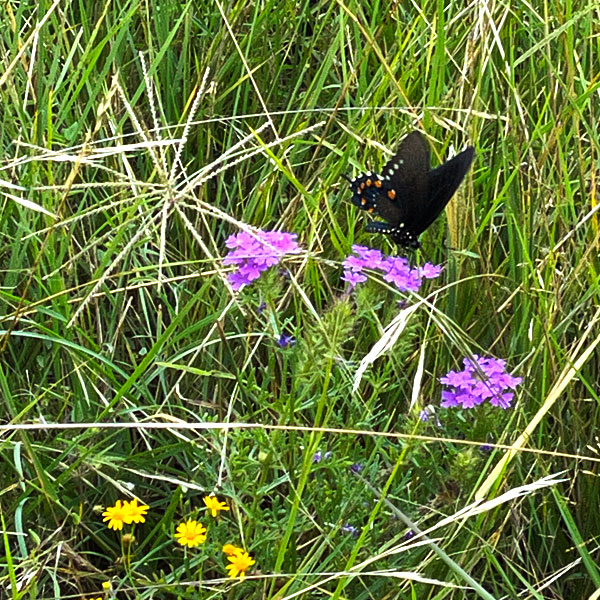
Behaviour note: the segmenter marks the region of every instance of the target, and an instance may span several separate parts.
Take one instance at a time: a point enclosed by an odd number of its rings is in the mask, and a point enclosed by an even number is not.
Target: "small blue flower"
[[[332,455],[331,451],[326,451],[324,454],[320,451],[318,451],[314,454],[313,459],[313,464],[317,464],[321,462],[321,460],[328,460]]]
[[[353,526],[348,523],[347,523],[341,527],[341,530],[347,533],[349,533],[354,537],[358,537],[359,533],[359,529]]]
[[[360,463],[355,463],[350,466],[350,470],[354,473],[359,473],[364,470],[364,465],[363,465]]]
[[[281,348],[285,348],[289,346],[294,346],[296,342],[293,336],[282,333],[277,341],[277,343]]]

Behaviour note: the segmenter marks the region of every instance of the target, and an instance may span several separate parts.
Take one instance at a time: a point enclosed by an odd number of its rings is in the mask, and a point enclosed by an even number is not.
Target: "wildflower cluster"
[[[442,406],[471,408],[488,400],[492,405],[505,409],[509,407],[514,397],[514,389],[522,382],[521,378],[512,376],[505,371],[506,361],[492,358],[480,358],[476,356],[472,359],[464,359],[465,370],[459,372],[451,371],[439,380],[451,389],[442,392]],[[260,277],[261,272],[278,263],[285,254],[297,254],[301,251],[296,241],[297,235],[285,232],[261,231],[251,234],[243,231],[228,238],[226,244],[231,250],[224,260],[224,264],[238,266],[228,279],[236,291]],[[434,279],[440,275],[442,267],[428,262],[419,267],[412,268],[405,257],[387,256],[378,250],[358,245],[352,245],[353,254],[347,257],[343,263],[344,271],[341,279],[349,284],[350,289],[367,280],[366,269],[382,272],[384,281],[394,284],[401,292],[418,291],[424,279]],[[296,340],[284,331],[276,342],[283,348],[293,345]],[[423,422],[429,418],[428,414],[422,413]],[[318,452],[314,461],[321,461],[321,456]],[[262,303],[259,312],[264,308]]]
[[[124,524],[141,523],[145,523],[145,515],[150,506],[144,505],[139,505],[136,498],[130,501],[125,501],[117,500],[115,506],[106,508],[108,509],[103,513],[104,518],[103,521],[109,521],[108,528],[116,530],[122,530]]]
[[[421,267],[411,268],[407,259],[403,257],[386,256],[379,250],[353,244],[352,249],[355,254],[347,257],[343,264],[344,272],[342,280],[347,281],[351,289],[359,283],[365,282],[367,278],[363,271],[365,269],[380,270],[383,274],[384,280],[395,285],[401,291],[418,291],[424,279],[430,279],[438,277],[441,272],[441,266],[427,263]]]
[[[207,528],[201,523],[190,519],[179,524],[176,532],[175,537],[180,544],[184,546],[193,547],[204,543],[207,538]],[[226,502],[220,501],[214,496],[204,496],[203,501],[207,509],[210,513],[212,517],[217,517],[220,511],[224,510],[229,512],[230,508]]]
[[[514,396],[513,390],[522,382],[522,377],[514,377],[506,372],[506,361],[499,359],[474,355],[473,358],[467,358],[463,359],[464,368],[461,372],[451,371],[445,376],[440,378],[440,382],[451,388],[442,392],[442,399],[441,406],[446,407],[462,406],[462,408],[470,408],[483,403],[486,399],[493,405],[504,409],[509,408]]]
[[[270,267],[279,263],[282,257],[287,254],[296,254],[302,251],[296,242],[297,234],[272,231],[259,231],[253,234],[243,231],[229,237],[226,241],[226,246],[231,249],[222,262],[226,265],[237,265],[237,270],[229,274],[228,278],[234,290],[238,290],[244,286],[259,278],[261,273]]]
[[[228,561],[230,561],[230,564],[226,566],[229,576],[232,578],[240,577],[240,580],[244,578],[246,572],[251,566],[255,564],[255,560],[250,556],[248,552],[232,544],[227,544],[223,546],[222,550],[227,556]]]
[[[207,539],[207,528],[201,523],[195,520],[188,520],[178,525],[175,537],[179,544],[191,548],[203,544]],[[228,554],[231,564],[226,566],[229,576],[233,578],[238,577],[243,578],[246,572],[255,562],[245,550],[230,544],[223,547],[223,551]],[[213,518],[218,517],[221,511],[229,511],[230,509],[226,502],[220,500],[214,496],[207,496],[202,498],[207,510]]]
[[[124,524],[145,522],[145,514],[149,508],[147,505],[138,505],[137,500],[128,501],[117,500],[114,506],[110,507],[103,513],[104,521],[109,521],[108,527],[117,530],[121,530]],[[189,519],[177,525],[174,537],[178,543],[189,548],[195,547],[205,543],[208,536],[208,530],[204,525],[196,520]],[[230,544],[223,546],[223,552],[228,555],[229,564],[226,568],[230,577],[234,578],[238,577],[243,578],[246,572],[255,562],[247,551]],[[230,511],[230,506],[213,495],[202,498],[207,510],[213,518],[218,517],[221,511]]]

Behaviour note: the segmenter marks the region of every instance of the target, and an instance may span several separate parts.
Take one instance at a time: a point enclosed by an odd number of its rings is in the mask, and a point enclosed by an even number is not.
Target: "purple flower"
[[[379,268],[380,264],[385,260],[385,256],[381,251],[363,246],[357,245],[353,245],[352,250],[357,254],[359,258],[363,260],[369,267],[374,269]]]
[[[411,269],[407,259],[403,257],[388,257],[382,267],[385,273],[383,279],[388,282],[395,284],[400,291],[418,291],[422,281],[419,275],[419,268]]]
[[[351,525],[347,523],[340,528],[344,532],[349,533],[354,537],[358,537],[359,533],[359,530],[355,527]]]
[[[326,460],[330,458],[332,454],[331,451],[327,451],[323,454],[321,451],[317,451],[314,455],[312,460],[313,464],[317,464],[321,462],[321,460]]]
[[[297,235],[292,233],[258,230],[255,235],[242,231],[229,237],[224,244],[231,250],[223,260],[223,265],[235,265],[238,269],[229,274],[228,278],[234,290],[238,290],[242,287],[259,278],[262,272],[272,266],[278,264],[283,256],[287,254],[294,254],[302,252],[296,241]]]
[[[431,263],[426,263],[419,268],[420,276],[426,279],[430,279],[437,278],[441,273],[442,268],[441,265],[434,265]]]
[[[286,347],[295,345],[296,341],[295,340],[292,336],[285,333],[282,333],[277,341],[277,344],[282,348],[286,348]]]
[[[358,257],[350,255],[344,260],[343,265],[345,270],[350,270],[356,272],[361,272],[363,268],[368,267],[364,260]]]
[[[267,305],[265,301],[261,302],[257,308],[257,312],[258,314],[262,314],[267,307]]]
[[[437,278],[441,272],[441,267],[427,263],[421,267],[411,268],[408,261],[405,257],[398,257],[386,256],[378,250],[353,244],[352,249],[355,255],[348,256],[343,263],[344,273],[341,279],[348,282],[350,288],[354,288],[359,283],[366,282],[367,278],[362,272],[364,268],[382,271],[384,280],[395,285],[401,291],[418,291],[423,279]]]
[[[463,359],[464,370],[459,372],[451,371],[439,379],[442,384],[449,386],[449,390],[442,391],[441,407],[453,407],[472,408],[488,400],[492,405],[505,409],[509,408],[514,397],[513,391],[522,382],[522,378],[513,376],[506,372],[506,361],[489,357],[480,357],[473,354],[473,359],[467,358]]]
[[[354,463],[350,466],[350,470],[354,473],[359,473],[364,469],[364,465],[363,465],[360,463]]]
[[[365,282],[368,278],[360,272],[354,272],[349,270],[344,272],[344,274],[341,279],[349,283],[350,288],[353,288],[359,283]]]

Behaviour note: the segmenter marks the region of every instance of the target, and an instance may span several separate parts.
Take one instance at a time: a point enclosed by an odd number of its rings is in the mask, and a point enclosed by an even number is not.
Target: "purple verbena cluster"
[[[514,377],[506,372],[506,361],[489,357],[480,357],[474,354],[473,358],[463,358],[464,370],[459,372],[449,371],[446,376],[440,378],[440,383],[450,386],[450,390],[442,391],[441,407],[454,407],[471,408],[480,404],[487,400],[493,405],[505,409],[509,408],[514,396],[514,392],[510,391],[515,389],[522,381],[522,377]]]
[[[418,291],[423,279],[430,279],[438,277],[441,272],[441,266],[427,263],[421,267],[411,268],[407,259],[403,257],[386,256],[378,250],[353,244],[352,249],[356,256],[352,255],[348,256],[344,262],[344,273],[341,279],[347,282],[351,288],[367,280],[367,276],[363,273],[363,269],[381,270],[384,280],[395,285],[401,291]]]
[[[242,231],[229,237],[226,242],[226,246],[231,249],[222,262],[226,265],[237,265],[237,270],[229,274],[228,278],[234,290],[238,290],[242,287],[251,283],[259,277],[261,273],[270,267],[279,263],[282,257],[287,254],[296,254],[302,251],[296,242],[297,234],[272,231],[257,231],[255,235]]]

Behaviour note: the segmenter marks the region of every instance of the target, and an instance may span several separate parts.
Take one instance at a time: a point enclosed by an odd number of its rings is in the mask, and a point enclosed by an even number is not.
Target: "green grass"
[[[597,559],[599,479],[599,246],[598,242],[600,45],[600,2],[475,3],[447,2],[171,2],[166,1],[5,2],[0,13],[0,192],[0,504],[5,558],[0,558],[0,597],[10,599],[105,598],[101,583],[109,581],[118,599],[285,598],[381,599],[394,598],[585,598],[600,587]],[[379,168],[404,135],[415,128],[428,135],[434,165],[471,143],[478,153],[472,170],[445,213],[421,238],[428,258],[444,265],[444,273],[420,290],[428,300],[416,309],[393,348],[368,366],[355,393],[352,386],[359,364],[399,312],[398,300],[417,302],[375,278],[348,295],[341,280],[341,264],[355,242],[397,253],[385,238],[364,233],[366,217],[350,203],[351,193],[341,175]],[[511,372],[524,378],[514,407],[504,412],[487,405],[465,412],[440,408],[440,378],[471,352],[506,359]],[[225,239],[247,226],[295,232],[304,252],[273,269],[236,295],[226,283]],[[135,496],[151,507],[128,545],[101,520],[105,508]],[[221,546],[227,542],[245,547],[257,561],[244,582],[228,580]],[[195,517],[209,528],[207,543],[185,552],[172,538],[178,522]],[[214,520],[204,512],[202,498],[213,491],[233,509]],[[297,345],[283,349],[275,343],[283,332],[294,335]],[[436,417],[422,423],[419,412],[433,406]],[[411,526],[425,533],[408,541]],[[314,464],[315,452],[332,453]],[[478,499],[479,510],[461,512]]]

